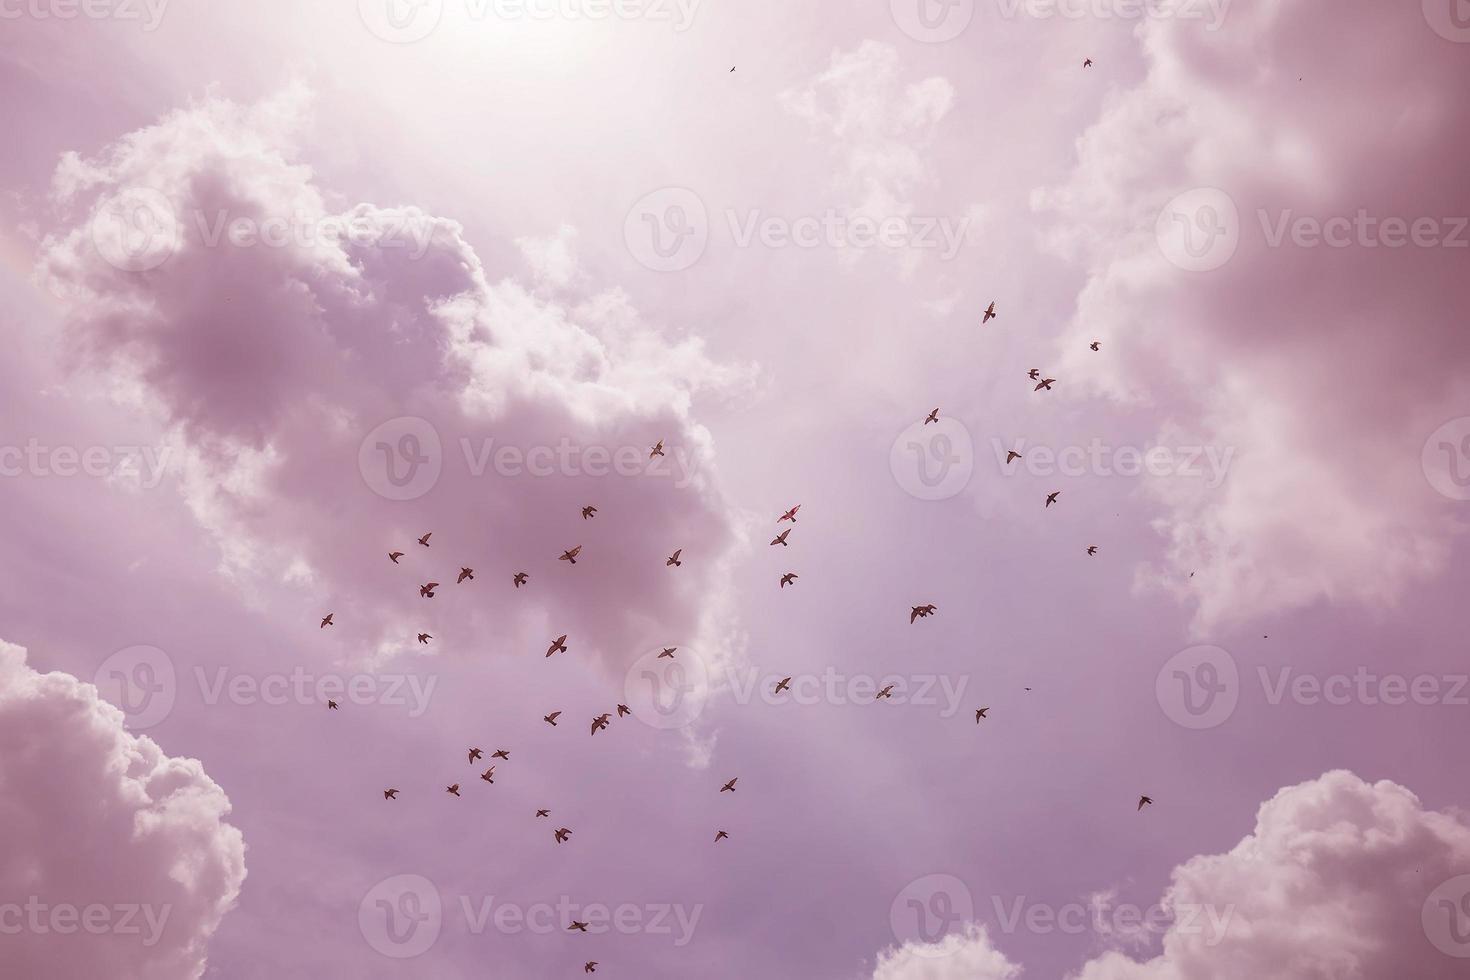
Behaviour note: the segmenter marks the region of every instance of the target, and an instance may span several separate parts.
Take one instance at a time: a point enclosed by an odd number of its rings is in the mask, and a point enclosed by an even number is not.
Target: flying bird
[[[682,549],[676,549],[670,557],[666,561],[666,567],[671,566],[681,566],[680,556],[682,552]]]
[[[585,520],[596,515],[598,509],[594,506],[584,506],[581,510],[582,518]]]
[[[937,423],[938,419],[939,409],[935,408],[925,419],[923,424]]]
[[[979,724],[980,720],[987,717],[988,707],[981,707],[983,708],[976,709],[975,716],[976,723]]]
[[[937,606],[931,603],[924,605],[911,607],[911,624],[918,618],[926,618],[935,613]]]
[[[431,634],[423,633],[419,633],[417,636],[418,642],[423,645],[427,645],[430,639],[432,639]]]
[[[1048,507],[1057,501],[1060,491],[1054,491],[1047,495],[1044,507]]]
[[[570,836],[572,832],[567,828],[558,828],[554,833],[555,838],[558,843],[564,843]],[[585,932],[585,926],[583,930]]]
[[[769,543],[773,546],[777,544],[784,546],[788,546],[787,538],[791,529],[785,529]]]
[[[1038,380],[1040,375],[1039,369],[1033,368],[1028,370],[1028,378],[1032,380]]]
[[[875,700],[880,699],[887,698],[891,699],[891,695],[894,685],[888,685],[880,690],[875,696]]]
[[[544,817],[548,817],[550,812],[549,809],[538,809],[536,812],[536,817],[539,818]]]
[[[1053,383],[1057,380],[1053,378],[1045,378],[1040,380],[1033,390],[1033,391],[1050,390]]]
[[[433,598],[435,594],[434,590],[439,587],[439,583],[435,582],[430,582],[420,586],[419,590],[422,597],[429,598]]]
[[[426,547],[430,547],[429,540],[433,532],[430,532],[417,539],[420,545]]]
[[[404,553],[395,551],[389,553],[388,556],[393,563],[397,564]]]
[[[492,753],[492,758],[497,758],[508,761],[509,755],[507,750],[498,750]]]
[[[796,573],[789,572],[782,575],[780,579],[780,587],[783,588],[789,584],[793,584],[798,577]]]
[[[1153,800],[1149,796],[1143,795],[1139,799],[1137,810],[1141,811],[1144,806],[1152,804]]]
[[[576,564],[576,558],[581,550],[581,546],[579,545],[569,550],[564,551],[559,560],[567,561],[572,564]]]
[[[649,458],[651,459],[657,456],[664,456],[663,443],[661,439],[651,450]]]
[[[631,714],[631,710],[626,704],[617,704],[617,714],[620,718],[625,716]]]
[[[327,707],[331,710],[339,710],[339,707],[336,701],[329,699],[327,702]]]
[[[383,791],[384,798],[387,800],[391,800],[396,799],[398,793],[398,789],[390,788]]]
[[[995,303],[992,301],[984,312],[984,315],[982,321],[982,325],[997,317],[997,315],[995,308]]]
[[[597,961],[587,961],[584,965],[584,973],[596,973]],[[734,71],[733,67],[730,71]]]
[[[786,512],[778,518],[778,523],[784,521],[788,521],[795,523],[796,515],[802,505],[798,504]]]
[[[482,758],[482,751],[476,747],[469,749],[467,754],[469,763],[473,763]]]
[[[780,680],[776,685],[773,694],[779,694],[784,690],[789,690],[791,679],[793,678],[789,676]]]
[[[446,787],[446,792],[456,796],[456,797],[460,796],[459,788],[459,784],[452,784]]]
[[[1092,59],[1088,58],[1083,61],[1083,67],[1086,68],[1092,67],[1093,63]]]
[[[493,784],[494,780],[493,777],[495,766],[491,765],[485,772],[481,774],[480,778],[488,783]]]
[[[514,585],[518,590],[528,579],[527,573],[522,572],[518,572],[514,575],[513,580]]]
[[[661,659],[665,658],[670,659],[674,659],[674,654],[678,647],[672,647],[670,648],[665,648],[657,655],[656,659]]]
[[[562,712],[560,711],[555,711],[543,717],[545,722],[555,727],[557,723],[556,720]]]
[[[586,932],[588,927],[587,923],[574,920],[569,926],[568,931],[576,930],[577,931]]]
[[[595,735],[596,731],[604,729],[608,726],[611,717],[610,713],[604,713],[592,719],[590,735]]]
[[[1096,554],[1098,550],[1097,546],[1089,546],[1086,550],[1087,555],[1092,556]]]
[[[1099,341],[1093,340],[1089,346],[1092,351],[1096,351],[1100,350],[1100,345]]]
[[[320,622],[319,629],[334,625],[333,619],[334,613],[328,613]]]
[[[717,844],[719,840],[723,839],[727,839],[729,835],[723,830],[718,830],[714,840]]]
[[[1008,464],[1015,459],[1022,458],[1022,454],[1013,450],[1007,452],[1006,464]]]
[[[545,655],[548,658],[558,652],[566,652],[567,648],[565,641],[567,640],[567,635],[563,634],[551,642]]]
[[[473,580],[474,576],[473,569],[468,567],[462,567],[456,580],[456,584],[461,584],[466,580]]]
[[[735,790],[735,785],[739,777],[735,777],[728,781],[719,792],[727,792],[725,791],[734,792]]]

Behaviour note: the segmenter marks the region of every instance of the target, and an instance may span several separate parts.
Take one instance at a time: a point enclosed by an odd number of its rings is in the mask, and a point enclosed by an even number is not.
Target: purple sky
[[[328,4],[32,1],[0,8],[0,319],[8,343],[0,378],[0,977],[559,977],[754,977],[896,980],[1460,977],[1470,962],[1470,700],[1462,616],[1470,474],[1470,186],[1465,180],[1470,22],[1453,0],[1346,4],[1324,0],[818,0],[336,0]],[[589,722],[622,702],[633,712],[589,737]]]

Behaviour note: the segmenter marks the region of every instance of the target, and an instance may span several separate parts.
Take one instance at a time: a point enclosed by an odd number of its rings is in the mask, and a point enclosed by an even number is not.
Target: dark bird
[[[398,790],[393,788],[383,790],[384,799],[391,800],[396,799]]]
[[[1008,464],[1015,459],[1023,458],[1021,454],[1013,450],[1007,453],[1006,463]]]
[[[548,817],[550,812],[549,809],[538,809],[536,812],[536,817],[539,818],[544,817]]]
[[[979,709],[976,709],[975,716],[976,723],[978,724],[980,720],[987,717],[988,707],[983,707]]]
[[[429,540],[433,532],[430,532],[417,539],[420,545],[426,547],[430,547]]]
[[[785,529],[769,543],[773,546],[777,544],[784,546],[788,546],[787,539],[791,529]]]
[[[657,456],[664,456],[663,443],[661,439],[651,450],[649,458],[651,459]]]
[[[333,619],[334,613],[328,613],[320,622],[319,629],[334,625]]]
[[[590,735],[595,735],[596,731],[604,729],[608,726],[611,717],[610,713],[604,713],[592,719]]]
[[[581,550],[581,546],[579,545],[569,550],[564,551],[559,560],[567,561],[572,564],[576,564],[576,558]]]
[[[527,573],[521,572],[517,572],[513,578],[514,585],[517,589],[527,582],[528,578]]]
[[[1143,795],[1139,799],[1137,810],[1141,810],[1145,805],[1149,805],[1153,803],[1153,801],[1149,796]]]
[[[566,652],[567,648],[566,643],[567,635],[563,634],[552,641],[546,652],[545,657],[549,657],[558,652]]]
[[[327,702],[327,707],[331,710],[339,710],[338,703],[334,700],[329,699]]]
[[[555,727],[557,723],[556,720],[562,712],[560,711],[555,711],[543,717],[545,722]]]
[[[1033,391],[1050,390],[1053,383],[1057,380],[1053,378],[1045,378],[1040,380],[1033,390]]]
[[[495,768],[492,764],[485,772],[481,774],[480,778],[488,783],[493,784],[494,780],[493,776]]]
[[[399,559],[403,556],[402,552],[393,551],[389,553],[388,556],[392,562],[396,564],[399,563]]]
[[[937,423],[938,419],[939,409],[935,408],[925,419],[923,424]]]
[[[617,714],[620,718],[625,716],[631,714],[631,710],[626,704],[617,704]]]
[[[1100,350],[1100,343],[1094,339],[1089,346],[1092,351],[1096,351]]]
[[[468,751],[468,760],[471,764],[476,761],[482,758],[482,751],[475,746]]]
[[[496,758],[508,761],[509,755],[507,750],[498,750],[492,753],[492,758]]]
[[[911,624],[918,618],[926,618],[935,613],[937,606],[931,603],[924,605],[911,607]]]
[[[466,580],[473,580],[474,576],[473,569],[468,567],[462,567],[456,580],[456,584],[461,584]]]
[[[596,515],[598,509],[594,506],[584,506],[581,510],[581,514],[584,520],[585,520]]]
[[[559,828],[554,833],[555,838],[558,843],[563,843],[569,838],[572,832],[567,828]]]
[[[587,923],[574,920],[569,926],[568,931],[576,930],[577,931],[586,932],[588,927]]]
[[[1086,555],[1092,556],[1096,554],[1098,550],[1097,546],[1089,546],[1086,550]]]
[[[1028,378],[1032,380],[1038,380],[1040,375],[1039,369],[1033,368],[1028,370]]]
[[[460,796],[459,788],[459,784],[452,784],[446,787],[446,792],[456,796],[456,797]]]
[[[439,583],[435,582],[430,582],[420,586],[419,590],[422,597],[429,598],[433,598],[435,594],[434,590],[439,587]]]
[[[714,840],[716,843],[722,839],[727,839],[729,835],[723,830],[718,830]]]
[[[587,961],[584,965],[584,973],[596,973],[597,961]]]
[[[1060,491],[1054,491],[1047,495],[1044,507],[1048,507],[1057,501]]]
[[[802,505],[798,504],[786,512],[778,518],[778,523],[784,521],[789,521],[795,524],[796,515]]]
[[[419,633],[417,636],[418,642],[423,645],[427,645],[430,639],[432,639],[431,634],[423,633]]]
[[[992,301],[984,312],[984,315],[982,321],[982,325],[997,317],[997,315],[995,308],[995,303]]]
[[[734,792],[735,790],[735,785],[739,777],[735,777],[728,781],[719,792],[727,792],[725,791]]]
[[[1092,67],[1093,64],[1092,59],[1088,58],[1083,61],[1083,67],[1086,68]]]
[[[789,676],[780,680],[776,685],[773,694],[779,694],[784,690],[789,690],[791,679],[793,678]]]
[[[670,557],[666,561],[666,567],[671,566],[677,567],[682,565],[680,558],[683,549],[676,549]]]
[[[880,690],[875,696],[875,700],[887,698],[891,699],[892,690],[895,685],[888,685]]]
[[[662,659],[664,658],[673,659],[677,647],[665,648],[657,655],[656,659]]]
[[[795,573],[789,572],[782,575],[780,579],[780,587],[783,588],[787,585],[793,583],[799,576]]]

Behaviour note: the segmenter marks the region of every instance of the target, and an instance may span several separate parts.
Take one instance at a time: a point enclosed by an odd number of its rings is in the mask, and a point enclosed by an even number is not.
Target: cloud
[[[617,288],[548,300],[508,278],[494,281],[457,222],[415,208],[333,203],[296,156],[295,134],[311,111],[310,93],[294,88],[252,107],[209,98],[120,139],[94,158],[66,157],[52,182],[60,219],[44,243],[42,269],[49,286],[70,303],[67,331],[75,365],[119,379],[134,405],[154,406],[177,442],[178,481],[194,513],[219,542],[223,567],[246,585],[286,585],[308,597],[313,615],[335,611],[335,639],[362,654],[407,651],[420,628],[461,652],[486,641],[570,634],[573,649],[623,667],[657,644],[718,646],[698,637],[733,533],[714,476],[712,440],[691,412],[696,394],[720,395],[748,382],[752,369],[717,365],[693,337],[673,338],[644,319]],[[564,287],[576,280],[570,237],[562,232],[553,242],[523,242],[540,282]],[[417,586],[433,579],[446,587],[432,603],[418,596]],[[513,590],[510,576],[523,569],[532,576],[527,589]],[[578,544],[584,549],[576,567],[556,558]],[[682,547],[684,567],[671,571],[663,558]],[[461,565],[476,569],[474,583],[455,586]],[[408,553],[400,567],[387,562],[390,549]],[[581,519],[583,505],[598,506],[596,519]],[[434,531],[430,549],[414,542]]]
[[[27,665],[25,649],[0,641],[0,826],[5,827],[6,846],[0,856],[0,933],[6,974],[17,976],[136,978],[150,980],[199,977],[204,970],[208,941],[235,900],[246,874],[241,832],[224,822],[231,803],[195,759],[168,757],[151,739],[126,732],[122,712],[99,698],[96,688],[64,673],[40,674]]]
[[[1460,314],[1470,296],[1463,245],[1388,247],[1383,220],[1429,221],[1445,239],[1457,238],[1454,217],[1470,215],[1470,190],[1456,175],[1470,113],[1462,98],[1463,51],[1434,37],[1416,8],[1310,0],[1289,5],[1243,0],[1230,6],[1228,30],[1204,31],[1187,18],[1151,18],[1139,28],[1150,67],[1145,80],[1108,102],[1102,118],[1079,140],[1077,168],[1066,182],[1034,196],[1053,250],[1084,265],[1089,276],[1060,347],[1059,375],[1079,390],[1151,407],[1169,420],[1169,432],[1192,443],[1238,450],[1227,482],[1216,491],[1179,478],[1153,481],[1150,490],[1165,510],[1157,526],[1167,545],[1167,565],[1144,578],[1197,604],[1196,629],[1329,600],[1388,606],[1409,587],[1444,566],[1449,518],[1421,472],[1420,449],[1439,424],[1463,413],[1470,387],[1460,368],[1470,351]],[[1317,243],[1293,230],[1333,220],[1340,248]],[[1328,23],[1341,47],[1325,52],[1313,40]],[[1365,75],[1341,54],[1368,57],[1381,69]],[[1106,357],[1085,350],[1093,338],[1103,339]]]
[[[936,943],[909,942],[880,952],[872,980],[1010,980],[1021,975],[1022,969],[992,947],[985,927],[971,923],[962,931],[952,932]]]

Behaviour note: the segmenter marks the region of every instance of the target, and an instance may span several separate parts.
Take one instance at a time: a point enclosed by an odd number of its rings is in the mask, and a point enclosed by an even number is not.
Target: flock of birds
[[[793,526],[782,529],[769,543],[787,548],[801,505],[797,504],[777,517],[777,525],[788,522]],[[937,604],[927,603],[910,607],[910,624],[937,614]],[[591,720],[590,733],[593,737],[611,724],[614,710],[595,715]],[[544,654],[546,658],[568,651],[566,633],[552,639]],[[1050,390],[1056,379],[1041,377],[1040,369],[1029,369],[1028,377],[1037,383],[1033,391]],[[420,597],[434,599],[441,583],[430,581],[418,586]],[[578,545],[562,552],[558,559],[574,566],[583,547]],[[475,579],[475,569],[462,565],[455,579],[456,586]],[[556,844],[566,843],[574,832],[563,825],[552,830]],[[780,576],[779,589],[794,584],[798,578],[797,572],[787,571]],[[511,579],[514,588],[519,589],[529,582],[526,571],[516,571]],[[467,752],[468,763],[473,766],[484,758],[480,747],[470,747]],[[478,777],[489,785],[494,783],[496,764],[492,762]],[[676,549],[665,561],[666,567],[681,567],[682,549]],[[895,685],[890,684],[877,691],[873,701],[891,699]],[[774,695],[789,690],[793,677],[788,675],[775,684]],[[593,505],[581,507],[580,513],[583,521],[595,518],[599,509]],[[573,919],[566,931],[588,932],[588,922]],[[546,724],[556,727],[562,712],[558,709],[542,717]],[[982,325],[997,317],[995,303],[991,302],[983,314]],[[989,706],[975,708],[974,716],[976,725],[988,718]],[[665,647],[656,655],[656,659],[674,659],[677,647]],[[620,719],[633,713],[627,704],[617,703],[614,712]],[[510,752],[505,749],[497,749],[491,755],[492,760],[510,761]],[[461,785],[456,782],[445,786],[445,792],[457,798],[461,796]],[[721,785],[719,793],[735,792],[738,776]],[[390,787],[383,790],[383,798],[388,801],[397,800],[400,790]],[[334,613],[329,612],[320,620],[319,629],[335,625]],[[659,441],[650,450],[649,459],[664,455],[663,442]],[[934,408],[923,421],[925,425],[939,422],[939,408]],[[396,566],[406,554],[400,551],[390,551],[386,557]],[[432,531],[416,539],[425,550],[431,547]],[[1051,491],[1046,497],[1044,507],[1057,503],[1061,491]],[[1136,806],[1139,811],[1154,802],[1150,796],[1141,795]],[[416,636],[419,644],[428,645],[434,636],[420,631]],[[725,829],[717,829],[713,840],[715,844],[730,837]],[[551,818],[550,808],[538,808],[535,813],[535,819]],[[599,962],[589,960],[584,963],[584,973],[594,973]],[[1008,451],[1006,466],[1023,456],[1019,452]],[[339,710],[339,704],[330,698],[326,703],[329,710]],[[1097,555],[1098,547],[1089,544],[1086,555]],[[1100,351],[1100,343],[1094,340],[1089,346],[1092,351]]]

